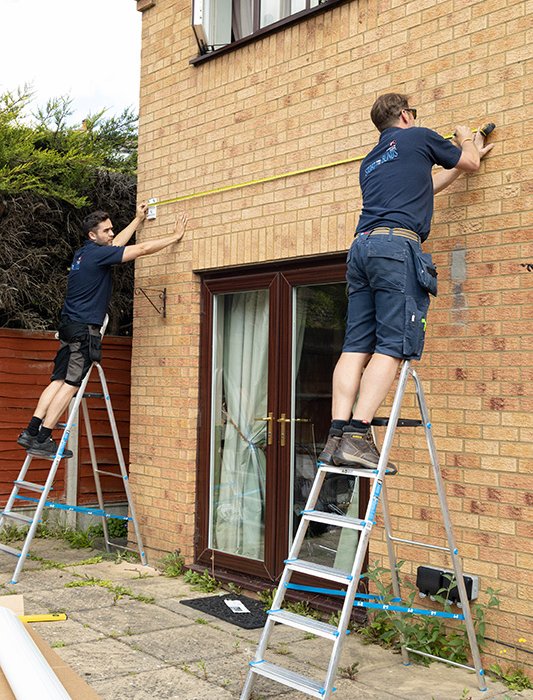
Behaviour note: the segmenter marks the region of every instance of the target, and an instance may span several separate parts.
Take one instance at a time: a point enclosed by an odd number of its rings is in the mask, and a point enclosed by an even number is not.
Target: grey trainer
[[[375,469],[378,465],[380,454],[374,442],[370,433],[364,434],[345,431],[341,439],[337,449],[333,455],[333,463],[337,465],[357,465],[364,468]],[[387,470],[393,473],[397,472],[396,466],[390,462],[387,465]]]
[[[27,451],[33,456],[41,457],[47,459],[54,460],[58,450],[58,446],[52,437],[50,437],[42,443],[35,439],[33,443]],[[72,457],[73,455],[72,451],[65,448],[63,452],[62,458],[68,459]]]
[[[324,447],[322,451],[318,457],[318,462],[328,465],[332,465],[334,464],[332,460],[333,455],[337,449],[341,440],[341,435],[338,436],[334,435],[329,435]]]
[[[32,436],[26,428],[20,434],[17,439],[17,443],[25,449],[27,449],[31,447],[36,437]]]

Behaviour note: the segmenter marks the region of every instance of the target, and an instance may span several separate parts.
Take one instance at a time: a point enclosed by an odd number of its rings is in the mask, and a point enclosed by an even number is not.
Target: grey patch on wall
[[[452,315],[455,323],[466,323],[466,317],[465,313],[467,308],[466,299],[463,289],[463,284],[467,278],[466,257],[466,248],[458,248],[452,250],[451,259],[451,275],[453,295]]]

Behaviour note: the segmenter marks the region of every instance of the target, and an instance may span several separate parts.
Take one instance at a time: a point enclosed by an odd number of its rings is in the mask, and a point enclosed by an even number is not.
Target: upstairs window
[[[193,0],[193,27],[201,54],[209,53],[258,33],[294,16],[303,14],[322,4],[334,4],[330,1],[318,0]]]

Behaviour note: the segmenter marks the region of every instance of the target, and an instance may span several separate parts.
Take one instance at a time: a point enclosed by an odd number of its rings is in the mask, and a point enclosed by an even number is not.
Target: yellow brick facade
[[[458,544],[466,571],[480,575],[481,589],[499,588],[500,608],[488,614],[489,652],[507,662],[527,665],[532,657],[514,647],[531,647],[530,585],[531,581],[531,469],[533,448],[531,323],[533,264],[531,225],[527,83],[531,79],[530,16],[524,0],[362,0],[345,3],[194,67],[188,61],[198,53],[191,27],[190,1],[159,0],[138,3],[143,12],[143,28],[139,162],[139,197],[163,200],[366,154],[377,138],[368,113],[377,94],[390,91],[407,92],[419,110],[419,123],[448,135],[457,122],[475,126],[495,121],[494,149],[476,174],[461,178],[437,198],[432,232],[427,246],[439,268],[440,295],[432,304],[425,356],[420,364]],[[199,380],[200,272],[216,269],[329,254],[348,249],[360,204],[357,162],[159,207],[156,221],[147,223],[142,237],[163,236],[181,208],[190,214],[189,230],[178,250],[139,260],[136,267],[136,284],[168,291],[167,319],[162,319],[142,297],[136,297],[132,377],[131,478],[145,542],[152,558],[179,548],[189,561],[194,557]],[[423,434],[403,432],[392,457],[406,467],[389,487],[394,529],[406,535],[438,542],[444,533],[430,476]],[[372,539],[371,558],[386,552],[378,534]],[[433,553],[431,564],[445,565],[445,559]]]

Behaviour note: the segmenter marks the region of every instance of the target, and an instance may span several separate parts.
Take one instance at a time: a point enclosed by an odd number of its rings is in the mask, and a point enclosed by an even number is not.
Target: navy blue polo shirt
[[[419,127],[404,128],[390,127],[382,132],[378,143],[361,163],[359,176],[363,203],[360,218],[356,229],[357,233],[371,230],[379,226],[400,227],[415,231],[424,241],[429,234],[433,210],[433,186],[431,170],[434,165],[439,165],[446,169],[450,169],[456,166],[461,156],[461,150],[449,141],[430,129]]]
[[[125,246],[99,245],[92,241],[87,241],[84,246],[75,252],[67,282],[67,291],[62,313],[72,321],[89,324],[102,325],[104,319],[107,312],[112,290],[112,274],[111,266],[121,262]]]

